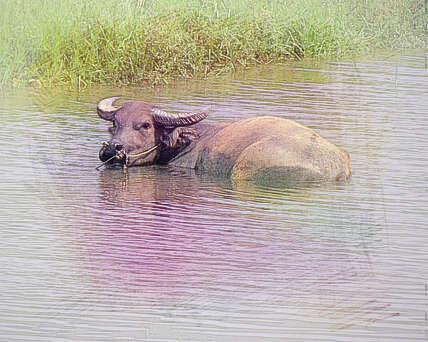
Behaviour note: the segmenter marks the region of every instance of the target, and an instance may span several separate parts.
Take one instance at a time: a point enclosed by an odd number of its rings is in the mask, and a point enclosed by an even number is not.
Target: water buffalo
[[[350,174],[348,153],[320,136],[311,129],[288,119],[266,116],[257,117],[226,123],[218,123],[200,122],[208,116],[207,110],[193,113],[168,113],[151,104],[140,101],[128,101],[119,106],[113,105],[120,97],[110,97],[100,101],[97,106],[97,111],[100,117],[113,123],[109,130],[112,136],[109,142],[105,142],[99,153],[100,160],[106,164],[120,163],[126,166],[142,166],[154,164],[167,164],[194,169],[198,172],[214,176],[229,177],[235,180],[276,181],[348,180]]]

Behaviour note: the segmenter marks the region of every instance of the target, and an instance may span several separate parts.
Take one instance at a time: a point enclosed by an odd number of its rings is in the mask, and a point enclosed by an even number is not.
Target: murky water
[[[16,92],[0,99],[0,238],[0,341],[428,341],[428,213],[428,73],[422,53],[409,56],[385,57],[359,62],[323,63],[305,62],[276,67],[264,67],[230,78],[182,83],[162,89],[95,89],[79,94],[59,90]],[[350,153],[353,177],[349,184],[318,184],[291,188],[265,187],[200,177],[187,170],[154,167],[141,169],[96,171],[99,143],[108,137],[107,126],[95,113],[95,104],[100,98],[117,94],[158,103],[168,110],[190,110],[208,106],[215,107],[209,120],[220,121],[266,114],[292,118],[312,128]]]

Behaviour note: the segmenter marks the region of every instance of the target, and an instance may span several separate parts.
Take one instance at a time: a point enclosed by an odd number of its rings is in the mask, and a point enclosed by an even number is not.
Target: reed
[[[16,86],[30,83],[51,86],[62,84],[83,87],[93,84],[161,84],[175,78],[187,78],[212,75],[260,63],[280,62],[291,58],[318,57],[338,58],[352,54],[361,54],[380,48],[422,47],[425,42],[427,15],[424,8],[424,0],[196,0],[30,0],[0,0],[0,66],[0,86]]]

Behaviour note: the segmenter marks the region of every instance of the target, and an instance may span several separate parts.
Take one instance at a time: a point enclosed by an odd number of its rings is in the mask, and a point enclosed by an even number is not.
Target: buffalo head
[[[97,106],[98,115],[105,120],[110,121],[114,124],[109,130],[112,136],[109,142],[105,142],[99,153],[100,160],[104,162],[121,163],[128,166],[147,165],[158,163],[166,163],[184,148],[193,140],[198,137],[197,131],[189,127],[207,117],[208,113],[204,111],[193,113],[168,113],[148,103],[140,101],[129,101],[118,107],[112,105],[120,97],[110,97],[100,101]]]

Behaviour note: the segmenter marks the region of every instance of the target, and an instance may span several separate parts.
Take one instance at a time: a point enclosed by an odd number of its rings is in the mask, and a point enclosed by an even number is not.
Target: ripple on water
[[[129,340],[166,341],[417,341],[426,340],[427,282],[426,262],[428,241],[425,231],[427,199],[427,127],[425,115],[428,104],[427,73],[422,58],[410,56],[377,61],[345,62],[312,65],[306,61],[296,64],[259,68],[240,77],[198,81],[160,90],[122,89],[96,89],[78,96],[58,90],[29,92],[0,99],[0,148],[2,152],[0,211],[2,272],[0,314],[2,337],[8,340],[63,341]],[[168,110],[189,110],[210,106],[215,109],[208,121],[222,121],[264,115],[284,116],[301,122],[350,152],[353,177],[347,184],[297,184],[292,187],[264,186],[204,178],[186,170],[152,167],[134,170],[95,170],[100,142],[107,137],[106,124],[97,118],[94,109],[97,99],[117,93],[158,103]]]

